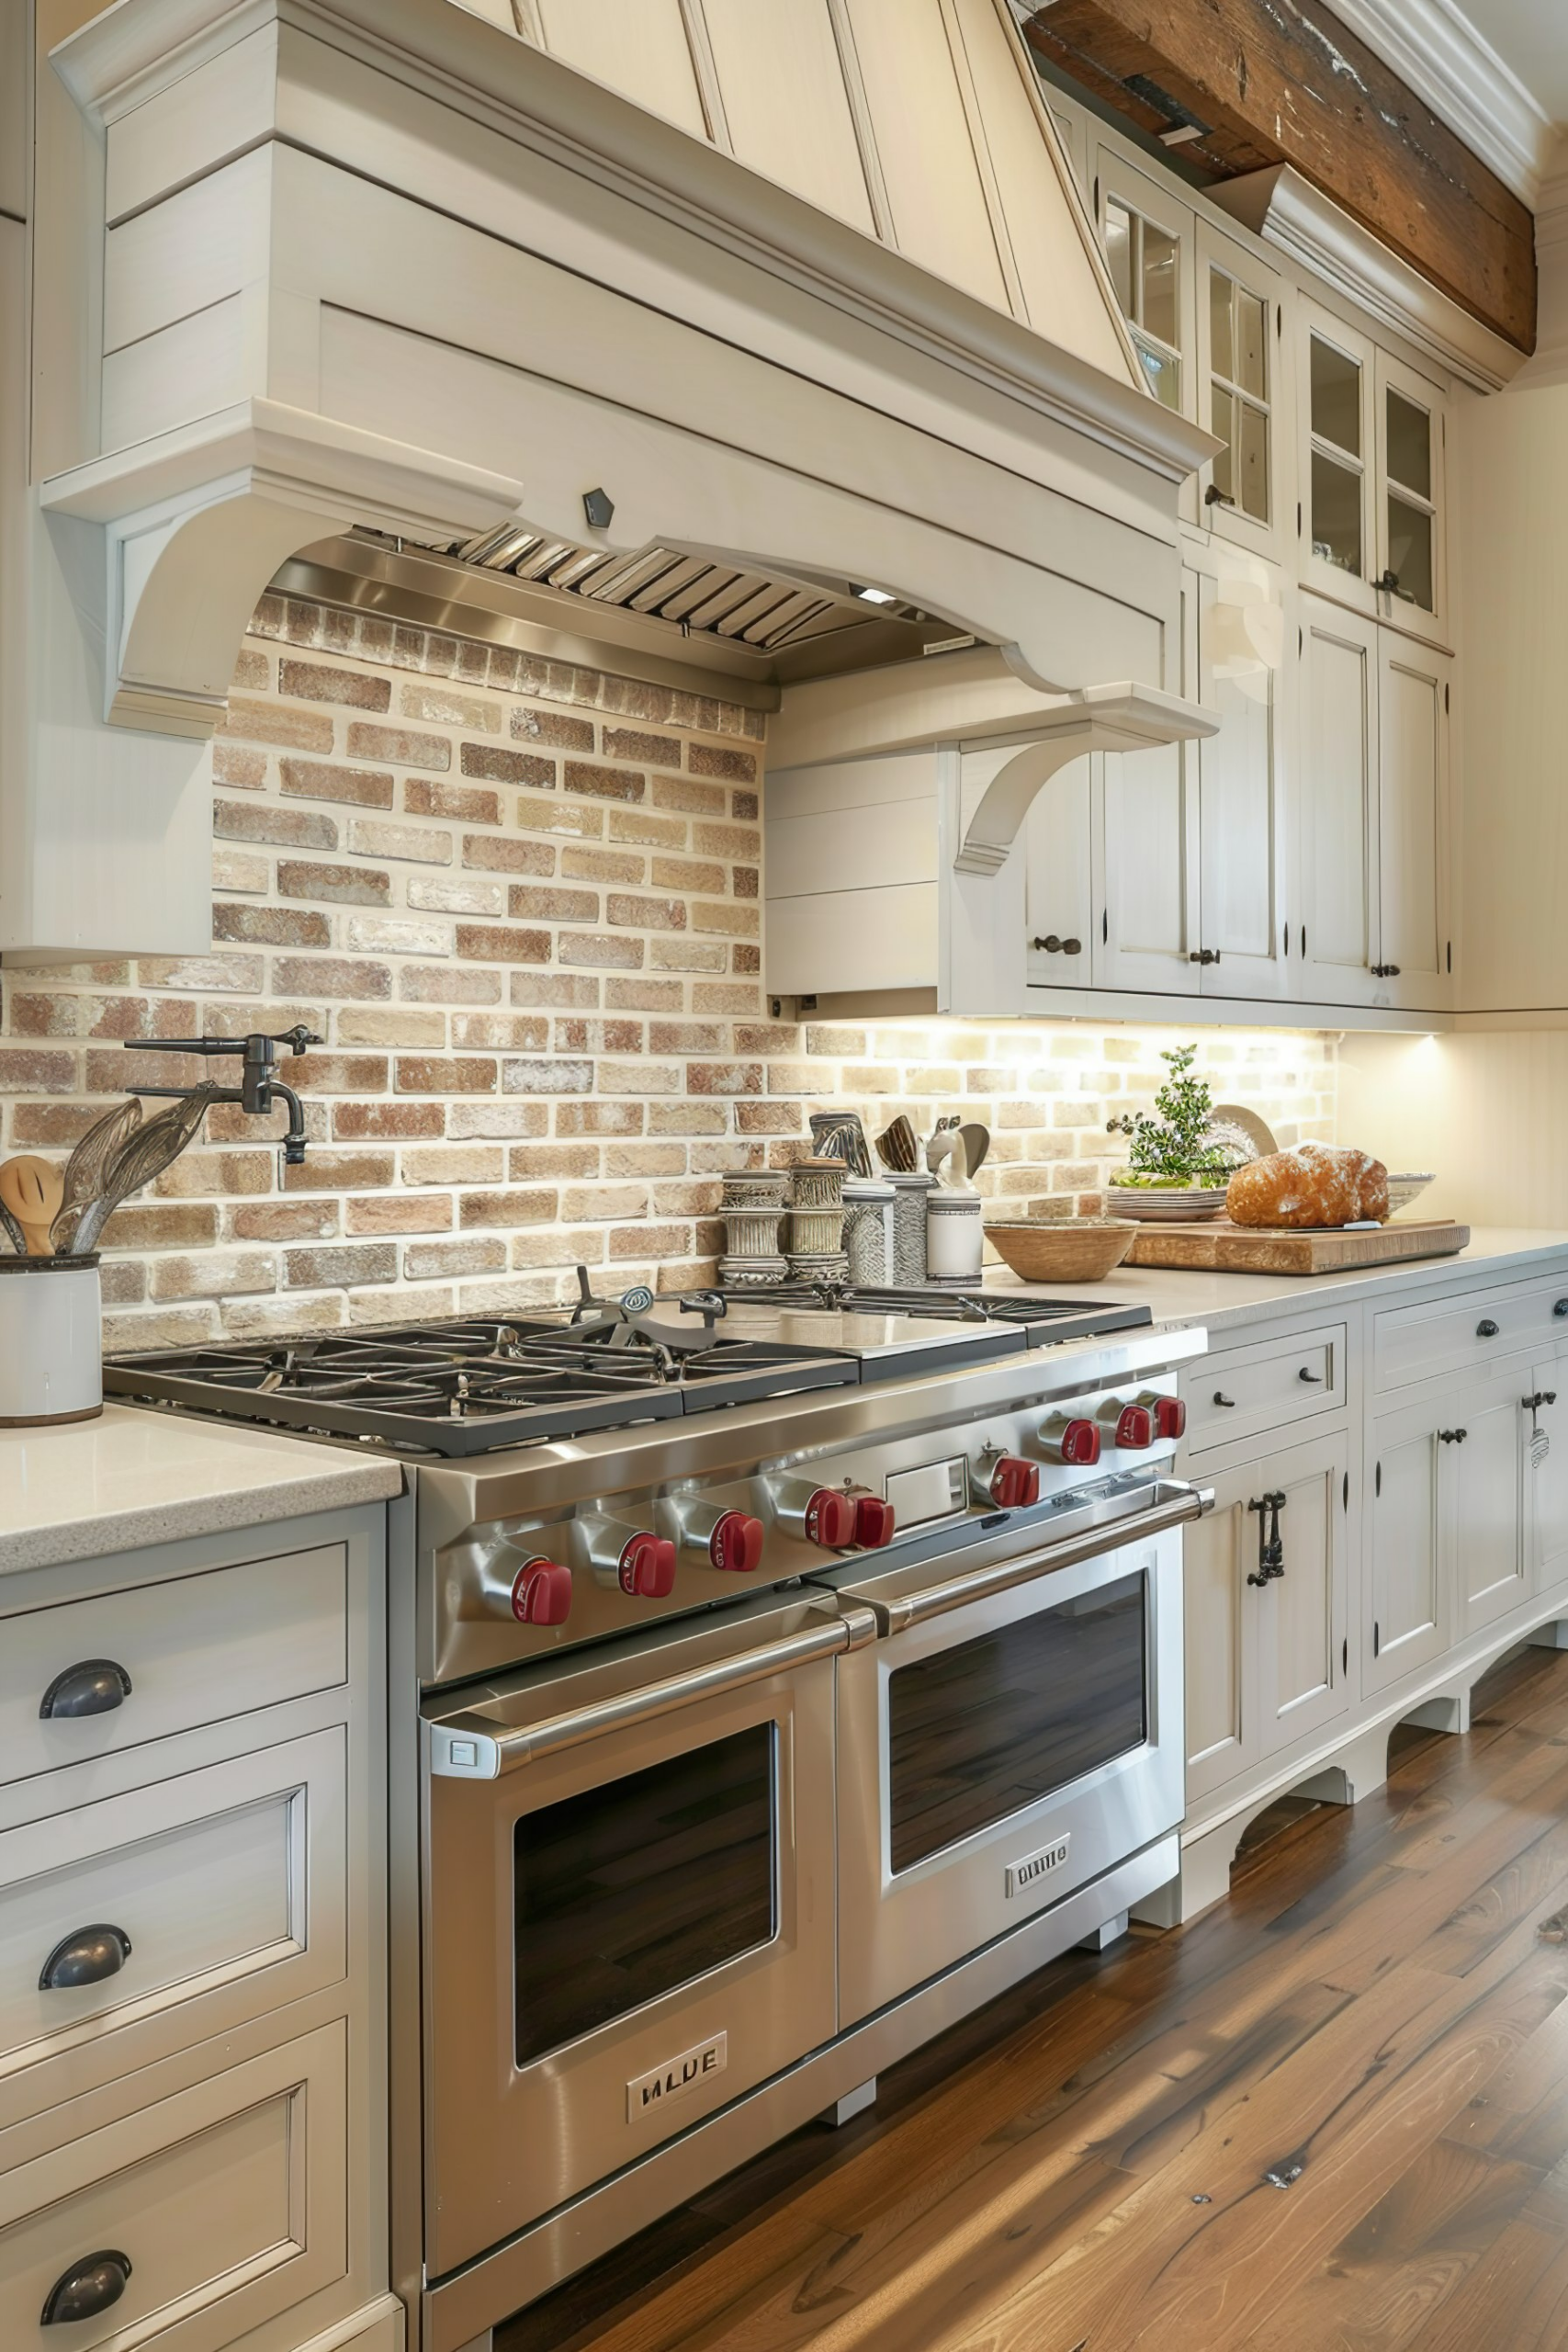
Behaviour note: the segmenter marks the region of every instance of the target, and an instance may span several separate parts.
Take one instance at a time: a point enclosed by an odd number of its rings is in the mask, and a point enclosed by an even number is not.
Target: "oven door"
[[[461,1712],[427,1714],[425,2034],[428,2268],[438,2277],[677,2134],[834,2035],[834,1658],[852,1638],[874,1637],[871,1615],[816,1596],[744,1606],[713,1627],[682,1629],[465,1693]]]
[[[841,1597],[873,1606],[884,1637],[839,1664],[840,2007],[845,2027],[905,1994],[1170,1831],[1183,1816],[1181,1522],[1201,1513],[1210,1498],[1171,1479],[1085,1506],[1077,1533],[1050,1542],[1015,1531],[954,1574],[949,1560],[847,1587]]]

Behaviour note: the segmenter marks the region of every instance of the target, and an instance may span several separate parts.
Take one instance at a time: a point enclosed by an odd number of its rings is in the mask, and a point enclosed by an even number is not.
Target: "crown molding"
[[[1279,164],[1218,183],[1207,189],[1209,199],[1479,390],[1498,390],[1524,365],[1526,355],[1450,298],[1289,164]]]
[[[1336,16],[1389,65],[1489,169],[1534,210],[1558,132],[1544,109],[1498,54],[1450,0],[1328,0]]]

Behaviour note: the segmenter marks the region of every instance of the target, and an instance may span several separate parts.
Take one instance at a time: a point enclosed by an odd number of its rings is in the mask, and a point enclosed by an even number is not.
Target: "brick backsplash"
[[[6,1148],[60,1156],[131,1076],[180,1084],[215,1071],[191,1057],[125,1055],[121,1038],[310,1025],[326,1042],[288,1070],[306,1100],[310,1148],[304,1167],[284,1170],[272,1131],[227,1107],[209,1114],[204,1139],[109,1224],[104,1269],[109,1344],[114,1348],[502,1309],[566,1295],[580,1261],[608,1288],[645,1279],[668,1291],[712,1277],[719,1170],[799,1157],[813,1106],[857,1107],[874,1133],[901,1108],[923,1129],[948,1108],[989,1124],[995,1139],[980,1186],[1013,1214],[1054,1217],[1094,1209],[1121,1151],[1104,1131],[1109,1115],[1149,1101],[1174,1032],[1055,1023],[774,1022],[761,993],[762,720],[734,704],[480,643],[268,595],[241,652],[229,717],[212,749],[215,898],[211,953],[39,969],[9,963],[0,979],[0,1101]],[[1314,1034],[1225,1031],[1201,1041],[1220,1096],[1250,1103],[1287,1139],[1334,1133],[1334,1041]]]

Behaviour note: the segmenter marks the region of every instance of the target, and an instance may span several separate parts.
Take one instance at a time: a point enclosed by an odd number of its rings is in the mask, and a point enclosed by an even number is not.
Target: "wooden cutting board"
[[[1220,1218],[1190,1223],[1150,1223],[1142,1227],[1124,1264],[1173,1269],[1309,1276],[1411,1260],[1456,1254],[1469,1245],[1470,1227],[1451,1221],[1397,1221],[1371,1229],[1296,1229],[1244,1227]]]

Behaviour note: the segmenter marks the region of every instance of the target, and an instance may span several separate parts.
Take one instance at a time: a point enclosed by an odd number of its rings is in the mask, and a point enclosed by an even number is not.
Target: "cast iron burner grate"
[[[460,1457],[520,1444],[562,1439],[855,1383],[860,1372],[854,1357],[828,1351],[672,1330],[655,1335],[613,1312],[563,1326],[525,1321],[463,1321],[386,1328],[355,1335],[273,1343],[243,1343],[126,1355],[105,1363],[105,1388],[114,1394],[287,1428],[379,1442],[399,1452]]]
[[[733,1303],[797,1310],[904,1316],[976,1325],[1001,1323],[1042,1328],[1051,1341],[1099,1335],[1120,1329],[1149,1327],[1154,1319],[1149,1306],[1085,1299],[1054,1299],[1001,1292],[963,1291],[933,1286],[859,1287],[828,1283],[787,1282],[774,1285],[747,1286],[725,1293]]]

